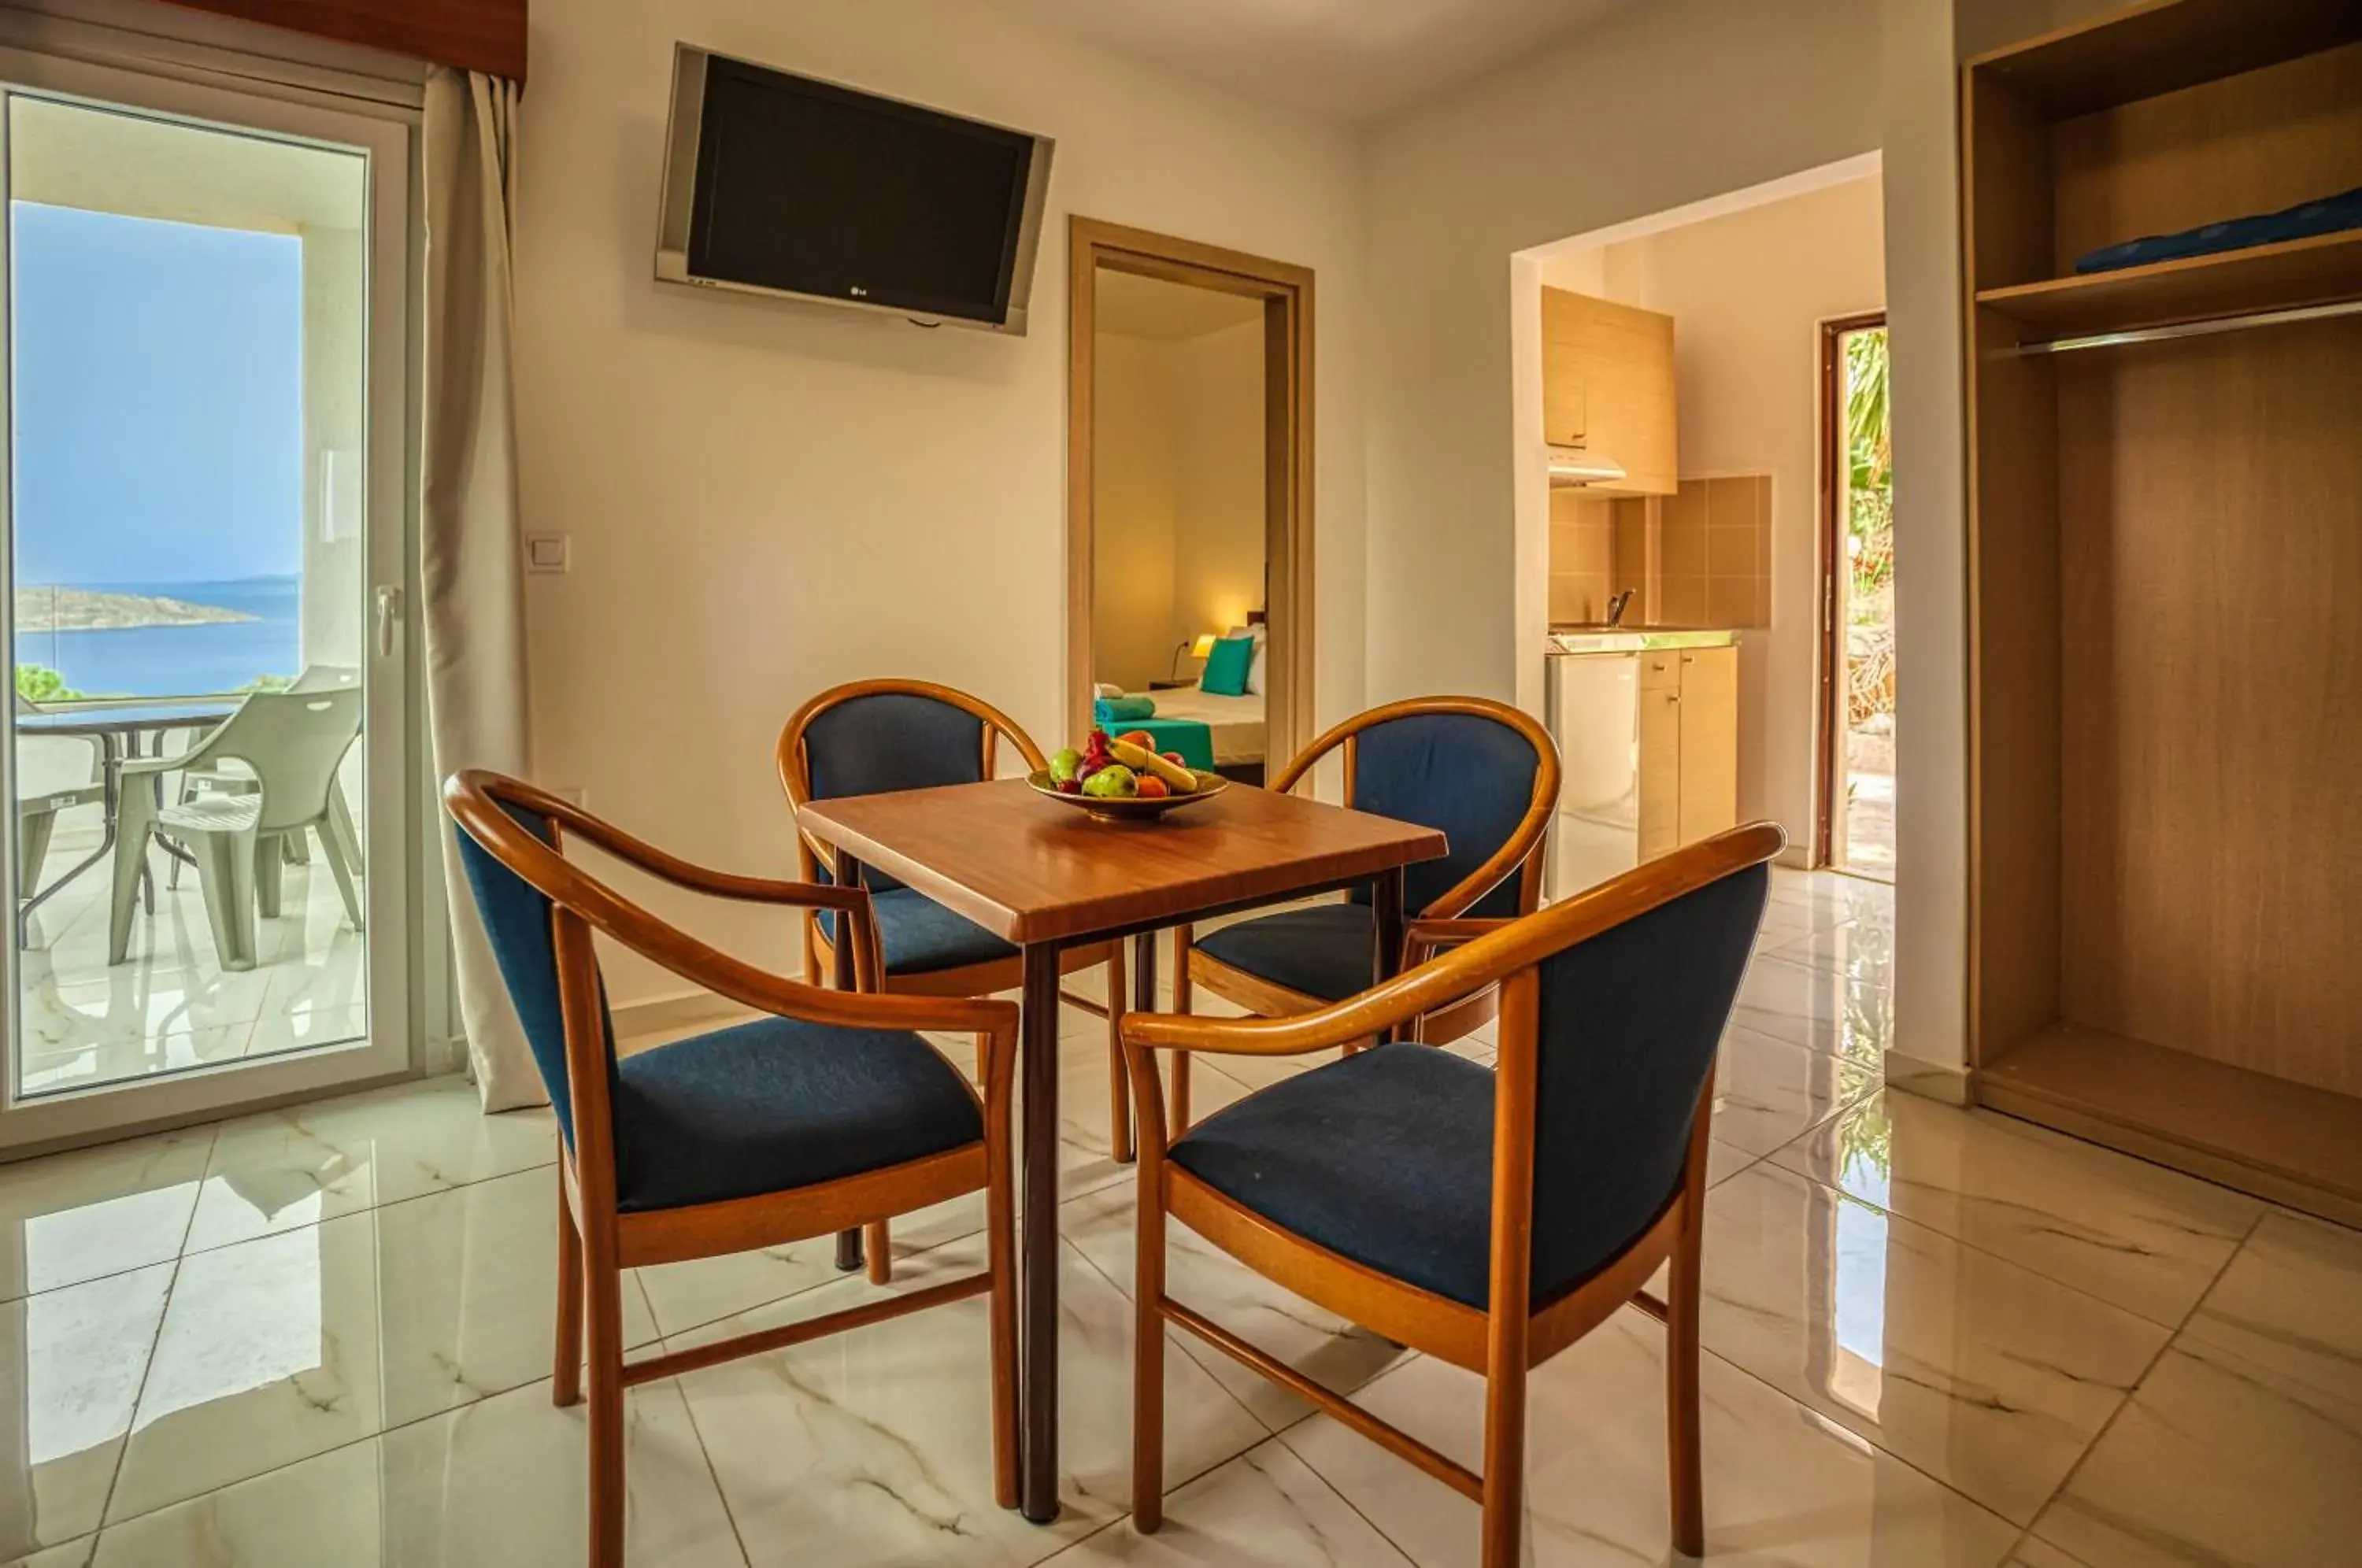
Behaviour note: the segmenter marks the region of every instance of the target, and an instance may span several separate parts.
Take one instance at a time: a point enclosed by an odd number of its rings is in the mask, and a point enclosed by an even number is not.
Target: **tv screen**
[[[1050,146],[1041,138],[683,47],[676,88],[675,122],[659,274],[682,281],[807,296],[1022,332]],[[684,157],[694,173],[682,179]]]

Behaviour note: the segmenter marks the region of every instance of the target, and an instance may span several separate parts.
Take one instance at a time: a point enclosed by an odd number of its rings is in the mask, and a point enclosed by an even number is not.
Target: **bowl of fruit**
[[[1030,774],[1028,781],[1037,792],[1077,808],[1102,821],[1153,820],[1172,810],[1207,799],[1227,788],[1229,781],[1219,774],[1187,767],[1176,753],[1159,753],[1150,734],[1137,730],[1110,738],[1102,729],[1092,729],[1083,749],[1066,748],[1052,756],[1048,768]]]

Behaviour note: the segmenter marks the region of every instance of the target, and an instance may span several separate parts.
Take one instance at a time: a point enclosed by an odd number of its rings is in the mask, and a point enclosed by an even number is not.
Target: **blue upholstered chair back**
[[[505,985],[521,1022],[564,1137],[572,1144],[573,1117],[552,918],[552,900],[474,839],[463,827],[456,830],[463,867]],[[544,844],[557,844],[552,825],[546,816],[504,801],[501,808]],[[612,1104],[615,1067],[613,1032],[602,982],[601,1009]]]
[[[1491,857],[1508,841],[1530,807],[1540,758],[1526,736],[1495,719],[1470,713],[1421,713],[1386,720],[1361,731],[1355,738],[1352,807],[1364,812],[1439,830],[1449,841],[1445,856],[1407,867],[1406,910],[1416,917]],[[1505,918],[1518,913],[1518,875],[1515,870],[1462,913],[1471,918]],[[1368,892],[1359,890],[1355,901],[1367,901]]]
[[[1534,1236],[1537,1257],[1602,1259],[1635,1238],[1667,1202],[1683,1174],[1695,1107],[1741,984],[1769,890],[1769,868],[1760,865],[1727,876],[1544,961],[1540,966],[1538,1023]]]
[[[803,744],[811,799],[822,800],[983,781],[984,720],[953,703],[916,692],[874,692],[848,698],[814,715],[804,730]],[[873,892],[889,890],[902,884],[871,867],[864,879]]]

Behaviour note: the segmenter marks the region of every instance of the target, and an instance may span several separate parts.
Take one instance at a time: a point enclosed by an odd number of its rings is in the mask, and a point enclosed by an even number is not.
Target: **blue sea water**
[[[59,671],[68,687],[85,694],[160,697],[232,692],[264,676],[294,677],[299,671],[301,579],[289,576],[207,582],[92,584],[98,591],[164,597],[243,612],[258,618],[245,622],[95,630],[57,631],[19,627],[14,638],[17,663],[43,665]]]

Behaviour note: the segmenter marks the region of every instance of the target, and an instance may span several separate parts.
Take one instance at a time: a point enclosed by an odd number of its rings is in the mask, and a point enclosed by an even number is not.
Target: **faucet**
[[[1635,591],[1629,587],[1612,597],[1608,602],[1606,624],[1610,627],[1618,627]]]

